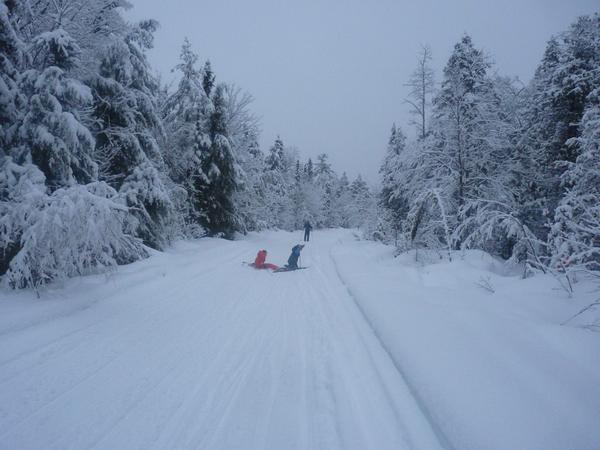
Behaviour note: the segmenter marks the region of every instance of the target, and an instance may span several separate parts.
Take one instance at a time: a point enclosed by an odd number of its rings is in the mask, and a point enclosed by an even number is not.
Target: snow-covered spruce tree
[[[299,229],[305,217],[308,216],[306,201],[306,196],[305,187],[299,160],[296,159],[294,171],[294,182],[291,193],[292,209],[293,221],[292,225],[293,229]]]
[[[310,157],[307,162],[304,166],[303,173],[304,171],[304,176],[307,181],[312,182],[314,181],[314,166]]]
[[[528,106],[519,144],[521,171],[529,174],[519,186],[520,200],[520,217],[536,234],[540,239],[545,240],[549,230],[548,226],[554,216],[554,211],[564,192],[565,186],[562,182],[562,175],[569,163],[575,162],[578,154],[576,145],[568,145],[569,140],[578,137],[580,132],[579,127],[586,104],[586,99],[590,92],[598,86],[600,59],[600,14],[581,17],[565,32],[551,39],[548,43],[542,60],[528,89],[529,93]]]
[[[336,198],[334,211],[336,222],[334,226],[337,226],[345,228],[349,228],[351,225],[351,219],[354,206],[352,203],[352,197],[349,190],[350,184],[346,172],[343,172],[335,187],[335,194]]]
[[[494,176],[497,180],[499,193],[497,197],[483,198],[470,203],[463,211],[462,218],[464,219],[453,234],[459,235],[463,247],[475,247],[484,249],[503,258],[522,263],[527,262],[538,267],[543,266],[542,257],[544,253],[543,244],[522,218],[522,212],[526,201],[528,189],[527,180],[532,180],[532,175],[528,172],[527,167],[531,168],[531,162],[528,155],[519,151],[518,143],[520,139],[528,97],[525,89],[517,79],[496,76],[492,81],[498,103],[498,127],[504,131],[503,142],[510,150],[506,154],[506,160],[500,166],[503,170]]]
[[[100,178],[117,190],[123,197],[138,221],[137,235],[149,246],[160,249],[165,246],[170,235],[169,226],[171,222],[172,204],[164,180],[162,155],[156,139],[156,134],[162,132],[160,118],[157,113],[155,98],[158,86],[150,72],[144,51],[152,46],[152,35],[157,26],[155,22],[146,21],[133,28],[124,41],[118,41],[108,47],[101,61],[99,74],[91,82],[94,98],[94,108],[93,115],[95,119],[96,151],[100,166]]]
[[[37,0],[17,2],[21,4],[19,22],[19,28],[27,40],[31,41],[35,35],[58,28],[64,29],[77,43],[81,50],[80,58],[82,62],[76,70],[77,78],[85,81],[96,72],[99,56],[103,48],[116,40],[124,38],[128,31],[128,26],[119,12],[131,6],[127,0]]]
[[[207,115],[211,108],[211,102],[204,90],[203,83],[204,74],[201,69],[196,68],[198,57],[193,51],[189,40],[185,38],[180,57],[180,62],[173,70],[180,72],[181,77],[176,90],[167,95],[162,106],[162,114],[167,140],[164,145],[169,150],[164,152],[164,158],[170,179],[183,188],[186,198],[182,200],[180,207],[183,225],[185,235],[197,236],[201,234],[201,228],[199,222],[200,213],[196,204],[198,195],[197,186],[199,180],[205,180],[205,176],[202,172],[200,150],[207,140],[206,131]]]
[[[0,174],[8,173],[8,165],[14,165],[12,157],[15,149],[19,144],[16,132],[25,112],[26,99],[21,90],[19,83],[20,70],[24,63],[25,57],[25,46],[17,34],[14,25],[16,6],[16,2],[1,0],[0,5]],[[19,247],[19,234],[3,232],[0,244],[0,275],[5,273],[11,260],[18,251]],[[14,206],[11,201],[13,184],[8,176],[0,176],[0,217],[3,222]]]
[[[263,229],[267,227],[269,213],[266,201],[264,175],[265,167],[264,156],[258,144],[259,134],[258,120],[249,108],[253,100],[252,96],[233,84],[226,84],[223,91],[225,102],[226,123],[233,154],[238,167],[237,174],[237,188],[233,195],[233,205],[239,220],[237,221],[238,231],[244,232]]]
[[[401,128],[396,128],[395,123],[392,128],[385,157],[379,171],[381,178],[381,186],[380,199],[381,205],[387,212],[386,216],[390,223],[394,241],[398,242],[398,234],[401,232],[403,223],[409,210],[409,200],[407,196],[407,175],[405,172],[405,164],[403,164],[406,140]]]
[[[281,138],[278,136],[273,145],[269,148],[268,153],[265,158],[265,170],[264,177],[267,208],[270,213],[269,218],[269,226],[272,227],[292,230],[294,222],[291,197],[293,190],[293,177],[290,176],[290,157]]]
[[[435,194],[436,203],[442,203],[446,216],[443,220],[451,230],[460,227],[453,237],[454,245],[459,246],[465,236],[472,229],[463,224],[483,205],[487,205],[489,201],[510,202],[506,166],[510,158],[510,144],[492,81],[487,74],[489,64],[481,51],[475,49],[469,36],[464,36],[456,46],[445,68],[441,88],[434,100],[434,115],[432,121],[432,139],[428,140],[423,160],[424,165],[419,170],[428,172],[431,182],[427,190]]]
[[[129,232],[134,222],[127,209],[109,187],[96,182],[97,170],[93,157],[94,141],[88,129],[89,121],[87,115],[92,99],[89,89],[77,79],[80,52],[77,42],[61,27],[32,35],[28,60],[13,54],[10,60],[15,70],[6,72],[13,80],[18,79],[17,95],[9,100],[18,110],[2,124],[3,133],[9,154],[0,165],[0,272],[5,283],[14,288],[39,286],[50,281],[78,274],[94,272],[115,264],[129,262],[147,255],[141,244]],[[13,74],[19,65],[30,67],[16,78]],[[30,9],[19,9],[20,14],[30,14]],[[62,24],[53,13],[55,26]],[[27,27],[21,19],[20,24]]]
[[[312,182],[318,191],[321,198],[321,202],[319,214],[321,225],[325,227],[333,227],[340,226],[339,195],[337,187],[337,177],[328,160],[328,154],[322,153],[317,156],[317,161],[313,167],[313,180]]]
[[[207,128],[208,142],[204,143],[200,152],[200,164],[205,178],[200,180],[198,187],[197,206],[201,213],[200,222],[211,236],[221,235],[226,238],[232,238],[234,232],[238,227],[238,218],[234,210],[233,195],[237,187],[237,176],[238,168],[233,154],[226,124],[226,113],[224,93],[224,86],[218,84],[212,96],[212,109],[208,117]]]
[[[301,229],[305,221],[310,221],[315,226],[321,226],[323,221],[321,213],[322,201],[321,189],[315,183],[309,173],[307,165],[301,165],[300,161],[296,160],[294,175],[294,182],[291,197],[293,208],[293,229]]]
[[[587,106],[580,126],[582,134],[567,144],[577,146],[579,155],[574,163],[570,164],[562,177],[567,189],[556,210],[554,223],[551,229],[549,239],[552,256],[551,267],[566,271],[591,271],[600,272],[600,87],[588,95]]]
[[[5,156],[10,154],[9,149],[15,145],[14,139],[16,130],[22,119],[26,100],[18,83],[20,70],[24,63],[25,51],[23,43],[16,33],[13,23],[16,3],[4,0],[0,2],[0,165]],[[0,200],[3,194],[0,193]]]
[[[350,213],[350,226],[362,229],[364,231],[371,231],[374,227],[376,211],[376,201],[369,187],[360,174],[356,178],[350,185],[349,190],[352,200],[353,207]]]
[[[88,128],[84,123],[87,109],[92,104],[92,96],[89,88],[70,76],[70,71],[79,65],[78,57],[80,52],[77,44],[65,30],[59,29],[42,33],[34,38],[31,47],[33,68],[24,72],[21,81],[21,87],[28,99],[27,112],[18,131],[19,137],[23,144],[21,154],[14,155],[17,162],[31,161],[38,166],[45,176],[50,191],[77,183],[86,183],[97,179],[97,166],[94,160],[94,139]]]
[[[302,179],[306,209],[306,214],[299,225],[301,229],[306,220],[311,221],[313,227],[323,227],[324,225],[326,216],[323,208],[324,202],[324,189],[322,185],[316,183],[315,176],[314,166],[310,157],[302,170]]]
[[[238,189],[234,193],[233,199],[235,210],[239,218],[240,232],[261,230],[269,227],[271,212],[268,208],[265,175],[265,165],[264,156],[258,144],[258,137],[254,132],[250,132],[240,140],[236,139],[236,152],[243,175],[239,181]]]
[[[193,161],[197,122],[201,120],[201,116],[207,100],[202,84],[202,71],[196,68],[198,57],[193,51],[189,41],[186,37],[182,46],[179,64],[172,70],[179,72],[181,77],[176,90],[168,95],[163,108],[163,120],[165,124],[165,130],[169,137],[170,147],[164,156],[172,179],[182,184],[191,176],[190,171],[195,169]]]

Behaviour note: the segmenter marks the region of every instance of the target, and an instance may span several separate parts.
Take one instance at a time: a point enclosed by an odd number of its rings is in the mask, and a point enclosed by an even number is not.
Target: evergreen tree
[[[261,230],[269,226],[271,211],[268,210],[265,176],[265,167],[264,156],[259,146],[256,134],[249,131],[243,140],[238,143],[239,147],[247,151],[240,152],[239,157],[244,176],[240,181],[238,188],[234,194],[234,207],[240,219],[241,231]]]
[[[294,184],[293,175],[289,169],[289,160],[291,157],[281,138],[278,136],[269,150],[265,160],[266,171],[264,177],[267,201],[267,208],[270,213],[270,226],[290,230],[294,228],[295,219],[293,213],[293,203],[291,199]]]
[[[85,109],[92,104],[92,96],[89,88],[70,76],[71,71],[78,66],[80,50],[77,44],[65,30],[59,29],[42,33],[34,38],[32,45],[34,55],[33,62],[34,68],[25,72],[21,80],[21,87],[28,99],[27,112],[19,129],[19,136],[24,144],[21,154],[15,159],[19,162],[30,161],[36,164],[45,175],[48,187],[52,190],[78,183],[87,183],[97,178],[97,166],[93,159],[95,141],[85,123]]]
[[[313,159],[309,158],[308,161],[304,167],[305,177],[309,182],[312,182],[314,177],[314,170],[312,160]]]
[[[600,271],[600,87],[588,95],[587,101],[588,105],[581,124],[581,136],[572,140],[569,144],[576,145],[579,150],[579,155],[574,163],[569,165],[563,176],[563,184],[568,187],[564,196],[561,200],[555,214],[555,222],[551,229],[549,241],[553,255],[552,260],[552,266],[561,270],[574,271],[579,270]]]
[[[212,99],[213,109],[208,119],[208,135],[209,143],[200,154],[202,171],[205,175],[204,181],[198,188],[198,208],[202,213],[200,220],[203,227],[208,231],[209,235],[216,235],[221,234],[227,238],[231,238],[236,228],[238,219],[234,210],[233,195],[237,187],[237,168],[227,130],[225,104],[223,93],[224,85],[217,85]]]
[[[269,150],[266,160],[267,167],[271,170],[283,170],[285,165],[284,160],[284,146],[283,142],[278,135],[273,146]]]
[[[165,153],[165,160],[171,180],[184,187],[186,197],[182,211],[185,233],[193,235],[198,234],[196,230],[198,226],[200,213],[197,209],[198,183],[202,184],[206,178],[201,167],[201,149],[207,140],[206,133],[206,116],[211,107],[210,100],[206,95],[202,85],[203,77],[203,72],[196,68],[198,57],[193,51],[189,41],[186,37],[182,46],[180,57],[180,63],[172,70],[180,72],[181,76],[177,89],[166,97],[162,110],[165,132],[168,137],[169,151]]]
[[[407,176],[403,162],[406,139],[401,129],[397,129],[394,123],[392,128],[385,157],[379,172],[381,177],[382,183],[380,195],[382,207],[388,211],[390,223],[396,237],[402,227],[402,223],[408,213],[409,207],[409,200],[406,193]]]
[[[579,127],[586,104],[587,97],[594,88],[600,84],[600,76],[597,69],[600,64],[600,45],[598,36],[600,27],[600,14],[582,17],[566,32],[550,40],[530,87],[529,107],[526,112],[526,119],[522,129],[522,138],[519,143],[521,171],[528,174],[525,184],[520,186],[522,205],[520,215],[525,223],[529,225],[541,239],[545,239],[549,229],[547,225],[564,192],[564,186],[561,181],[565,168],[577,158],[577,144],[569,144],[570,140],[577,137],[580,132]]]
[[[345,228],[349,228],[351,224],[352,213],[354,205],[352,205],[352,197],[349,189],[350,185],[346,172],[343,172],[336,186],[336,191],[335,213],[336,225]]]
[[[478,208],[489,205],[489,201],[511,203],[507,166],[511,151],[506,123],[501,115],[500,102],[496,95],[492,80],[486,75],[490,65],[481,51],[474,48],[470,37],[465,35],[455,47],[444,70],[444,76],[440,91],[434,100],[434,123],[435,129],[431,146],[427,151],[429,170],[434,177],[430,189],[437,189],[436,201],[445,205],[437,205],[444,213],[443,223],[452,230],[460,224],[461,228],[455,235],[455,243],[459,244],[471,230],[463,228],[468,219],[477,213]]]
[[[207,60],[205,63],[203,70],[203,76],[202,85],[206,96],[209,97],[212,95],[215,82],[215,76],[212,70],[211,63]]]
[[[180,62],[172,71],[178,71],[181,75],[177,89],[168,96],[163,107],[163,120],[166,125],[166,131],[169,136],[170,150],[165,156],[172,178],[181,183],[190,178],[190,170],[194,170],[193,157],[193,150],[195,143],[197,122],[201,120],[201,114],[207,100],[202,85],[202,71],[196,68],[198,57],[193,51],[189,41],[186,37],[182,46],[180,57]]]
[[[355,180],[350,185],[349,189],[353,207],[351,211],[350,226],[359,228],[365,226],[372,218],[374,211],[374,200],[370,190],[367,184],[359,174]]]
[[[0,4],[0,164],[2,164],[3,158],[9,154],[9,149],[15,145],[14,139],[17,126],[22,120],[26,100],[19,86],[19,69],[24,63],[24,45],[16,33],[13,23],[14,11],[16,7],[15,3],[2,0]]]
[[[137,234],[148,245],[155,248],[164,248],[169,238],[168,226],[172,213],[172,203],[162,175],[164,164],[156,135],[162,132],[161,122],[157,110],[155,97],[158,91],[158,84],[151,75],[144,51],[152,47],[152,36],[157,24],[149,20],[133,28],[124,41],[118,41],[108,47],[101,61],[100,72],[91,82],[94,98],[94,109],[97,158],[101,167],[101,178],[122,194],[139,224]]]

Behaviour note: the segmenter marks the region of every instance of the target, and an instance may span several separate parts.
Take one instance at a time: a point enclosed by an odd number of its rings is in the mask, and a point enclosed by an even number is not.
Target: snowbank
[[[524,280],[506,274],[499,263],[485,253],[473,251],[455,255],[453,262],[432,259],[416,261],[414,251],[394,258],[391,248],[363,241],[354,245],[338,245],[332,252],[339,274],[367,319],[414,391],[419,395],[436,422],[456,449],[600,449],[600,335],[584,329],[559,325],[595,298],[589,286],[579,286],[575,299],[569,299],[551,277],[539,276]]]

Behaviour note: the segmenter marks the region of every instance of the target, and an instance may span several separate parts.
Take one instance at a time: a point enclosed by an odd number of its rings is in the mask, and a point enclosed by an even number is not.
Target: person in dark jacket
[[[299,245],[295,245],[292,249],[292,252],[289,258],[288,257],[288,262],[286,267],[290,269],[298,269],[298,260],[300,256],[300,253],[304,245],[298,244]]]
[[[312,227],[309,221],[307,220],[304,225],[304,241],[307,242],[308,242],[310,237],[310,233],[312,229]]]

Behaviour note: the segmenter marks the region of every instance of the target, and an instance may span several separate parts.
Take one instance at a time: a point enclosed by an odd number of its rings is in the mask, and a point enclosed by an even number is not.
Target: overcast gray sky
[[[328,153],[336,171],[346,171],[352,177],[360,172],[371,182],[377,182],[377,171],[384,154],[390,127],[394,121],[410,134],[408,108],[403,102],[407,90],[404,84],[414,67],[420,44],[427,43],[432,47],[437,82],[441,79],[441,71],[454,45],[465,32],[470,33],[476,46],[485,50],[492,58],[498,73],[519,76],[524,82],[531,78],[550,36],[565,29],[579,16],[600,10],[600,0],[460,0],[444,1],[422,0],[304,0],[288,1],[266,0],[130,0],[135,7],[126,13],[130,19],[155,18],[161,23],[150,58],[153,66],[169,81],[175,76],[169,71],[177,63],[184,36],[188,37],[201,60],[210,59],[219,81],[234,82],[255,97],[253,111],[262,118],[262,146],[265,151],[279,133],[286,144],[297,146],[302,156],[308,158],[323,152]]]

